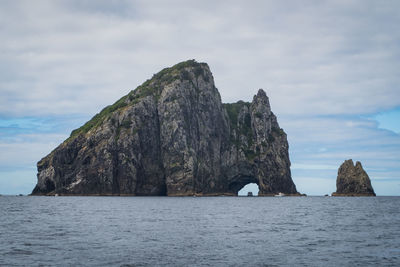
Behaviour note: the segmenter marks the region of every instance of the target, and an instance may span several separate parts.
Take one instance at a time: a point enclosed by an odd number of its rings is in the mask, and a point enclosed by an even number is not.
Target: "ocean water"
[[[7,266],[370,266],[400,266],[400,197],[341,198],[325,197],[131,197],[11,197],[1,196],[0,201],[0,266]]]

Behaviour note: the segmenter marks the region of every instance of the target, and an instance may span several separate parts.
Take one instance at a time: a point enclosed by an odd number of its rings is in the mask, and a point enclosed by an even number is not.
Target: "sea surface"
[[[0,196],[0,266],[7,266],[400,266],[400,197],[226,197],[22,197]]]

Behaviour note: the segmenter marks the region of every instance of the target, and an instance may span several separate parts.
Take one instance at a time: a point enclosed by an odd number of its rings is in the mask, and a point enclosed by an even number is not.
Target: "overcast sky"
[[[250,101],[259,88],[264,88],[270,98],[272,108],[281,126],[288,134],[293,179],[299,192],[313,195],[330,193],[336,190],[335,183],[338,167],[346,159],[360,160],[367,171],[377,195],[400,195],[400,30],[400,1],[349,1],[138,1],[40,1],[14,1],[0,1],[0,194],[30,193],[36,183],[36,163],[70,135],[71,130],[80,126],[107,105],[111,104],[163,68],[191,58],[208,63],[224,102]]]

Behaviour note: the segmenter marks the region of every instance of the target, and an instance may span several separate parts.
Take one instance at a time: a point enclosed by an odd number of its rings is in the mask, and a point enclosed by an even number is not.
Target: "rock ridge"
[[[271,110],[269,100],[264,90],[258,90],[251,103],[240,101],[229,104],[223,104],[208,64],[189,60],[164,69],[112,105],[108,106],[81,127],[71,132],[71,136],[45,157],[38,162],[38,181],[32,195],[132,195],[142,196],[161,195],[176,196],[199,195],[235,195],[247,183],[258,183],[260,196],[274,195],[281,192],[287,195],[299,195],[291,177],[287,137],[285,132],[279,126],[276,117]]]
[[[370,178],[363,168],[361,162],[357,161],[355,166],[352,159],[348,159],[350,160],[345,160],[343,164],[339,167],[337,179],[336,184],[337,188],[336,192],[332,193],[332,196],[376,196],[371,184]]]

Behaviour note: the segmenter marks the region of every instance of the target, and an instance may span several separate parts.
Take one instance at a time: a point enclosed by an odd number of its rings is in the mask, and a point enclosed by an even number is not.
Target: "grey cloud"
[[[238,1],[228,5],[204,1],[200,3],[176,1],[171,2],[127,1],[17,1],[16,4],[3,3],[2,24],[6,26],[1,31],[3,42],[0,47],[6,54],[1,56],[3,68],[13,65],[7,76],[12,78],[0,80],[1,114],[51,113],[56,114],[93,112],[135,87],[160,69],[186,59],[193,58],[210,63],[223,99],[230,102],[240,99],[250,99],[258,87],[267,88],[279,113],[325,114],[368,113],[400,105],[398,84],[400,79],[396,71],[399,67],[399,35],[392,25],[398,25],[399,19],[395,12],[399,4],[395,2],[376,3],[372,1],[316,2],[254,1],[251,5]],[[7,107],[7,103],[12,103],[19,108],[13,111]]]
[[[49,153],[65,139],[68,136],[64,134],[32,134],[20,142],[16,143],[10,143],[0,142],[0,171],[11,169],[15,170],[28,168],[30,169],[34,169],[38,161],[44,156]],[[27,180],[35,180],[35,176],[31,177],[27,177]],[[17,138],[21,138],[24,136],[20,136]]]
[[[369,168],[384,168],[385,173],[377,172],[377,177],[393,177],[397,172],[399,153],[399,136],[387,131],[379,130],[375,121],[364,119],[360,116],[400,106],[400,33],[397,28],[400,24],[399,1],[345,1],[232,1],[228,3],[211,1],[1,1],[0,7],[0,117],[13,117],[82,114],[87,119],[106,105],[111,104],[163,68],[191,58],[209,63],[224,102],[233,102],[241,99],[249,101],[259,88],[265,88],[271,100],[272,109],[277,114],[282,127],[288,132],[292,162],[309,166],[339,165],[346,157],[354,157],[367,163]],[[29,139],[31,144],[25,163],[40,159],[47,151],[38,148],[43,141]],[[22,146],[2,144],[1,157],[7,150],[18,159]],[[48,150],[62,140],[52,136]],[[61,135],[66,137],[78,124],[70,123],[71,129]],[[313,190],[302,183],[304,191]],[[21,138],[21,145],[27,139]]]

